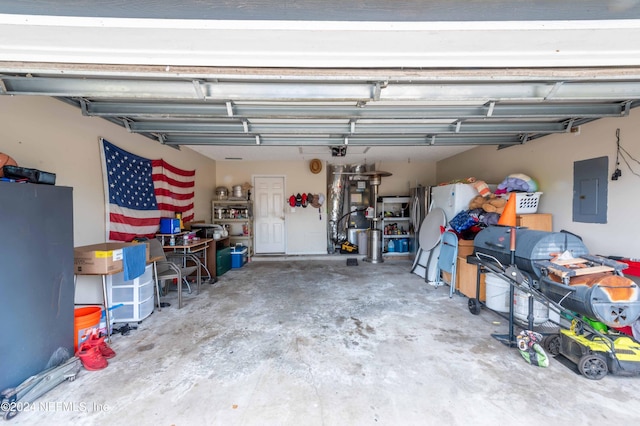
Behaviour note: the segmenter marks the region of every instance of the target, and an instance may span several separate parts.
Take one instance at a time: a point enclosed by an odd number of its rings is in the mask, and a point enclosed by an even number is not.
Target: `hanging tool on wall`
[[[613,180],[618,180],[619,177],[621,177],[621,170],[619,169],[620,141],[620,128],[616,129],[616,137],[617,141],[616,143],[617,147],[616,152],[616,169],[612,175],[611,178]]]
[[[619,127],[616,131],[616,146],[617,144],[616,153],[616,168],[614,172],[611,177],[612,180],[618,180],[622,175],[620,168],[620,159],[622,159],[632,174],[640,178],[640,171],[635,171],[632,167],[632,163],[629,162],[629,160],[637,164],[640,164],[640,161],[632,156],[620,143],[620,131]]]

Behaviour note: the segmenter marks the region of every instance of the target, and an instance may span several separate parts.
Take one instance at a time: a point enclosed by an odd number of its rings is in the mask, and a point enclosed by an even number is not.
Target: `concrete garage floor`
[[[253,261],[242,268],[229,271],[214,285],[205,284],[200,294],[185,295],[185,307],[178,311],[175,291],[167,298],[173,305],[154,313],[126,336],[114,335],[112,345],[118,354],[106,369],[95,372],[82,370],[74,382],[65,382],[41,398],[31,409],[11,420],[12,424],[189,425],[449,425],[630,424],[637,421],[637,400],[640,393],[640,377],[608,376],[599,381],[590,381],[555,359],[547,369],[528,365],[515,348],[509,348],[489,336],[494,332],[506,333],[506,322],[490,310],[473,317],[467,309],[467,299],[457,295],[450,299],[448,287],[434,288],[410,272],[410,261],[388,261],[375,265],[359,261],[359,266],[346,266],[346,258],[328,256],[326,260]]]

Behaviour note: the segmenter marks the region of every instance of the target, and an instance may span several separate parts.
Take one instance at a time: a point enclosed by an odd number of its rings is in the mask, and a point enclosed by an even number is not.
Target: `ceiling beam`
[[[402,137],[397,135],[392,137],[359,137],[349,136],[349,145],[370,146],[374,145],[389,146],[446,146],[469,145],[513,145],[522,143],[522,137],[510,135],[460,136],[443,136],[437,135],[417,136],[408,136]],[[183,135],[174,134],[163,137],[165,145],[204,145],[237,146],[251,146],[256,144],[254,136],[238,136],[226,135],[222,136],[202,135]],[[344,136],[309,137],[297,137],[269,136],[260,138],[262,146],[331,146],[344,144]]]
[[[504,103],[500,105],[493,101],[484,105],[431,105],[417,104],[407,105],[399,104],[395,105],[370,103],[363,107],[352,105],[339,105],[270,103],[257,105],[238,103],[234,103],[234,115],[251,119],[262,118],[342,118],[359,119],[392,118],[495,119],[531,117],[544,118],[593,117],[597,118],[623,116],[629,114],[627,102],[563,103],[547,102],[531,104]],[[169,102],[157,103],[133,101],[97,101],[86,102],[86,116],[126,116],[136,118],[159,116],[166,118],[229,118],[226,102],[215,102],[187,103],[183,102]]]
[[[379,134],[494,134],[517,133],[559,133],[567,131],[566,123],[542,122],[500,123],[494,122],[445,124],[413,123],[400,120],[391,122],[367,123],[360,123],[353,133],[351,123],[298,123],[294,122],[286,123],[251,123],[251,133],[265,136],[272,134],[307,135],[314,134],[374,135]],[[152,122],[128,122],[128,130],[137,133],[155,132],[159,133],[226,134],[243,134],[248,133],[241,121],[234,123],[175,122],[169,121],[154,121]]]
[[[478,102],[482,104],[492,101],[522,102],[527,101],[542,102],[553,91],[552,99],[556,102],[587,101],[616,102],[629,99],[640,99],[640,79],[632,81],[566,82],[558,87],[552,82],[529,82],[507,83],[488,82],[480,83],[446,83],[432,84],[390,83],[381,90],[380,101],[429,102]],[[191,81],[132,79],[91,79],[9,76],[0,76],[8,95],[37,95],[94,98],[142,100],[197,100],[201,97]],[[218,82],[199,83],[207,100],[218,101],[316,102],[320,101],[365,102],[374,101],[375,83],[345,83],[301,81],[295,82]]]
[[[84,115],[102,117],[127,129],[171,146],[188,145],[342,145],[476,145],[489,144],[503,147],[521,143],[555,133],[568,132],[574,127],[602,117],[623,117],[640,104],[640,73],[620,79],[554,78],[550,74],[540,80],[523,79],[518,81],[502,77],[477,80],[473,78],[432,81],[380,78],[367,80],[353,76],[341,79],[318,69],[316,75],[291,75],[285,72],[280,78],[236,75],[232,78],[158,78],[74,76],[0,75],[0,83],[5,95],[40,95],[55,96],[78,107]]]

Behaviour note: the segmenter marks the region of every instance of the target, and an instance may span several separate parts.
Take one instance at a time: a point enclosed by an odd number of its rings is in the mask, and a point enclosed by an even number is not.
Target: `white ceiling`
[[[640,3],[636,0],[534,0],[468,0],[320,1],[227,0],[167,2],[163,1],[4,0],[0,6],[0,94],[51,95],[77,106],[84,115],[96,115],[163,143],[187,146],[214,159],[275,160],[330,159],[330,146],[347,145],[347,156],[336,161],[353,162],[440,160],[482,143],[501,147],[528,142],[552,133],[570,132],[582,124],[601,117],[623,117],[640,102],[640,24]]]

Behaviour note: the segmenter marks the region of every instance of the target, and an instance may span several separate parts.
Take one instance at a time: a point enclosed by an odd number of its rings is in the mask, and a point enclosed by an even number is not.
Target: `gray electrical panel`
[[[573,204],[573,222],[598,223],[607,223],[608,169],[608,156],[579,161],[574,162],[574,181]]]

